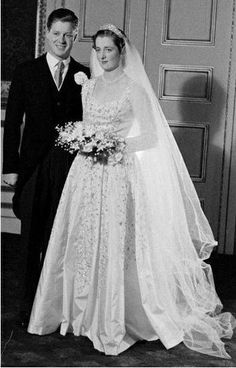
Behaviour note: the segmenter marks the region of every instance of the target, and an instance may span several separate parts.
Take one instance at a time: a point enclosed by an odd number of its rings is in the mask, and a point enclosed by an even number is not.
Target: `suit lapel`
[[[47,62],[46,58],[46,54],[45,54],[35,60],[37,61],[36,62],[35,67],[33,72],[36,80],[35,87],[38,91],[37,94],[44,105],[45,106],[45,110],[48,111],[51,116],[53,116],[53,111],[52,113],[53,105],[52,106],[53,97],[52,99],[53,93],[53,89],[57,90],[57,89],[54,82],[49,68]]]
[[[43,86],[46,93],[51,91],[52,86],[57,92],[57,88],[54,81],[50,70],[46,59],[46,54],[45,54],[38,58],[38,65],[37,72],[39,76],[39,81],[42,86]]]
[[[42,79],[43,83],[45,82],[45,78],[48,81],[52,80],[52,76],[49,68],[48,65],[46,58],[46,54],[43,55],[37,59],[38,64],[37,67],[37,71]]]

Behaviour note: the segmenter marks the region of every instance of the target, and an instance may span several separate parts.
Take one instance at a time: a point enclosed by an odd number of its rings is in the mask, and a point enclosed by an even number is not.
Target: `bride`
[[[90,339],[96,349],[107,354],[116,355],[127,349],[138,340],[160,340],[167,349],[171,348],[182,342],[189,348],[202,353],[224,358],[230,358],[220,338],[231,338],[235,321],[230,313],[221,313],[222,305],[215,290],[211,266],[205,262],[216,243],[207,220],[201,209],[197,195],[182,158],[144,69],[138,52],[122,31],[110,24],[101,27],[93,37],[93,47],[91,58],[92,79],[84,81],[82,89],[83,107],[83,122],[68,123],[59,133],[58,144],[67,150],[79,149],[68,175],[54,223],[28,327],[28,333],[43,335],[55,332],[59,326],[62,336],[71,331],[75,336],[84,335]],[[101,151],[86,140],[89,137],[109,137],[114,140],[118,148]],[[80,76],[81,84],[84,76]]]

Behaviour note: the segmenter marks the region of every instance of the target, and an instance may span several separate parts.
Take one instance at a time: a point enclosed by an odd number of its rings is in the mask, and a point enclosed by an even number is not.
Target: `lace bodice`
[[[132,107],[130,100],[131,87],[132,81],[128,80],[126,87],[120,97],[109,102],[103,103],[98,102],[93,94],[97,79],[98,78],[96,78],[89,80],[83,85],[82,93],[83,107],[83,121],[87,124],[96,124],[97,128],[101,127],[102,129],[106,128],[115,132],[119,134],[124,137],[126,137],[131,127],[133,118]]]

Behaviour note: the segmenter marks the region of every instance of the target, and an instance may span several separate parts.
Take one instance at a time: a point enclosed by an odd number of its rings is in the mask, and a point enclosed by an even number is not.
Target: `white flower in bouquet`
[[[96,139],[98,140],[102,140],[100,141],[104,140],[104,131],[100,131],[96,132]]]
[[[95,125],[89,124],[86,126],[84,126],[84,135],[89,137],[94,135],[96,132],[96,130],[94,126]]]
[[[95,142],[92,141],[88,143],[85,143],[81,151],[84,153],[87,153],[92,152],[95,146]]]
[[[114,158],[112,155],[112,158],[113,162],[117,163],[120,162],[123,158],[123,154],[121,152],[117,152],[119,153],[114,154]]]

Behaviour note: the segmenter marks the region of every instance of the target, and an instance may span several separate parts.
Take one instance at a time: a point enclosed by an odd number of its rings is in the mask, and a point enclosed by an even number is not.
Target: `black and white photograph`
[[[1,233],[1,367],[236,367],[236,0],[1,0],[1,7]]]

